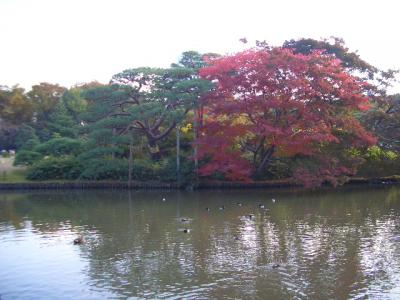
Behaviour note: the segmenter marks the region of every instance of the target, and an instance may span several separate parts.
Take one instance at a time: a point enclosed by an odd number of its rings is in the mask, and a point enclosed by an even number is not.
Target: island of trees
[[[307,186],[316,186],[326,183],[334,185],[343,183],[352,177],[381,177],[400,174],[400,95],[388,95],[387,90],[394,80],[395,72],[381,70],[361,59],[358,54],[350,51],[341,39],[335,38],[328,40],[303,39],[286,41],[282,46],[273,47],[264,42],[257,42],[256,46],[235,54],[221,56],[213,53],[184,52],[179,61],[168,68],[142,68],[128,69],[112,76],[108,84],[92,82],[66,88],[55,84],[41,83],[26,91],[19,87],[0,86],[0,149],[17,151],[14,164],[26,166],[25,180],[94,180],[178,182],[182,186],[193,185],[202,180],[243,182],[288,179]]]

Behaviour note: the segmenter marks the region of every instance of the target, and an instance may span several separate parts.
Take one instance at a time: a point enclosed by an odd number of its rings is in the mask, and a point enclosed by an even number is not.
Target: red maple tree
[[[206,114],[197,143],[199,147],[199,157],[206,161],[200,169],[200,174],[206,176],[219,172],[231,180],[250,180],[253,176],[264,172],[271,160],[277,157],[292,157],[297,156],[326,158],[325,162],[335,161],[335,165],[321,163],[317,176],[337,176],[350,170],[324,154],[323,150],[327,145],[344,143],[346,147],[357,147],[373,144],[376,140],[360,124],[354,114],[369,108],[366,92],[369,88],[369,84],[345,71],[338,59],[321,51],[315,51],[308,55],[296,54],[290,49],[264,47],[252,49],[211,61],[208,66],[200,70],[200,76],[215,83],[215,89],[204,98]],[[304,170],[300,169],[292,173],[304,175]]]

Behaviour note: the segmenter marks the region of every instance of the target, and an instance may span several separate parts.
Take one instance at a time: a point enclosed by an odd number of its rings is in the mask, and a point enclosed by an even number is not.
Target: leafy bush
[[[9,158],[11,156],[9,152],[6,150],[2,150],[0,154],[1,154],[1,157],[5,158]]]
[[[400,174],[400,157],[399,153],[390,150],[386,150],[377,146],[371,146],[363,152],[359,151],[349,151],[350,156],[359,157],[364,160],[357,172],[357,176],[368,177],[382,177]]]
[[[23,150],[31,151],[39,145],[40,143],[38,139],[30,139],[28,140],[24,143],[20,149]]]
[[[162,160],[156,162],[148,159],[135,159],[133,163],[133,178],[137,180],[157,180],[169,182],[177,182],[176,157],[169,157],[169,158]],[[195,178],[194,169],[194,164],[193,160],[182,157],[180,167],[180,182],[185,185],[194,182]]]
[[[43,155],[39,153],[34,151],[25,150],[21,150],[16,153],[16,156],[14,161],[14,165],[31,165],[36,162],[40,160],[42,156]]]
[[[163,168],[163,163],[161,162],[154,162],[150,160],[146,159],[135,159],[133,163],[133,178],[137,180],[158,180],[160,179],[161,171]]]
[[[77,155],[83,151],[83,144],[81,140],[64,137],[62,138],[54,138],[36,147],[34,151],[39,152],[45,155],[50,155],[54,156],[63,155]]]
[[[99,180],[108,179],[126,180],[128,176],[128,161],[125,159],[90,159],[85,162],[85,166],[83,171],[80,177],[83,179]]]
[[[61,157],[48,157],[43,159],[32,165],[32,167],[28,170],[27,175],[27,179],[34,180],[39,180],[62,179],[77,179],[82,171],[81,166],[75,157],[67,156]]]

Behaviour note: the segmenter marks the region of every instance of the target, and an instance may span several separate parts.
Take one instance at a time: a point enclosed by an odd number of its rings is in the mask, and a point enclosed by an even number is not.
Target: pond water
[[[122,298],[143,299],[362,299],[400,299],[400,186],[387,186],[383,188],[358,187],[313,191],[235,190],[183,192],[173,191],[60,191],[0,192],[0,299],[118,299]],[[74,245],[73,240],[79,236],[84,238],[84,244]]]

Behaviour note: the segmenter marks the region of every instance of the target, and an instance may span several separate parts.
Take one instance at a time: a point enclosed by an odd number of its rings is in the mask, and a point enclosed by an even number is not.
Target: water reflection
[[[161,192],[93,191],[88,192],[64,191],[0,193],[0,293],[4,299],[57,298],[87,299],[136,297],[141,298],[189,298],[322,299],[358,299],[362,297],[395,299],[400,297],[400,220],[400,187],[388,187],[384,189],[366,189],[324,190],[316,192],[238,191]],[[77,246],[71,242],[79,235],[85,236],[85,244]],[[190,229],[190,233],[184,233],[182,229]],[[224,204],[226,210],[217,209]]]

